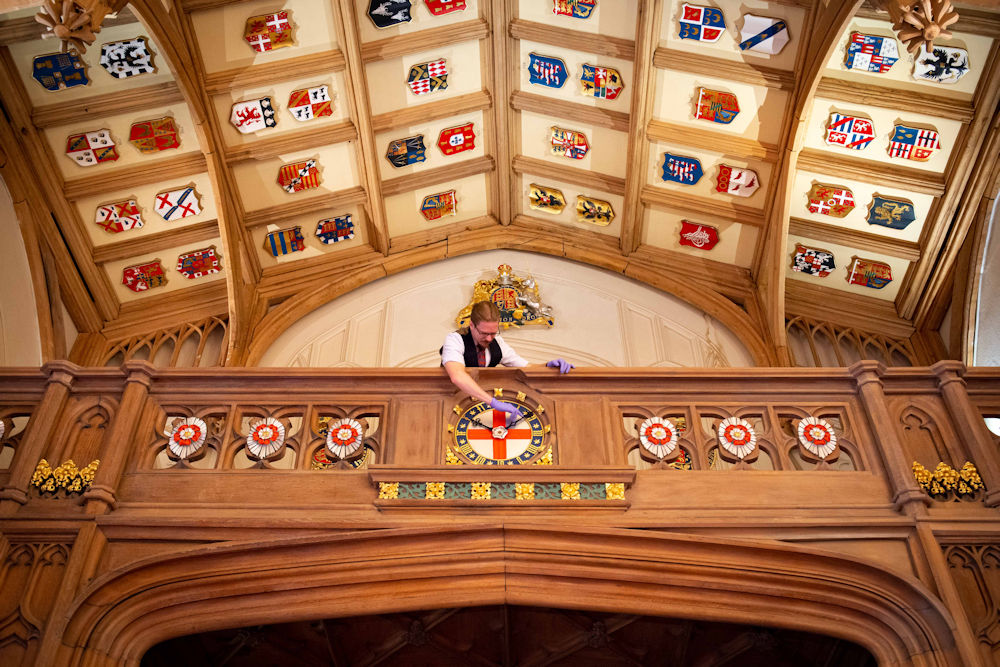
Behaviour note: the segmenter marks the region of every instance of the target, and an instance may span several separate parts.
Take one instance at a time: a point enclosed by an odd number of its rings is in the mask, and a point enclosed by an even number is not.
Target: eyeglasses
[[[499,332],[499,323],[492,323],[496,326],[496,330],[489,332],[485,332],[476,325],[470,323],[470,326],[481,336],[487,338],[491,338],[497,336]]]

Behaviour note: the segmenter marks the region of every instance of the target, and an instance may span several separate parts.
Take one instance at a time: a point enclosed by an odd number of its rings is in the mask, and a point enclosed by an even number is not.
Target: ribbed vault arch
[[[541,529],[532,525],[504,523],[464,526],[454,524],[206,546],[139,562],[101,576],[77,599],[67,616],[59,665],[136,665],[146,650],[160,641],[187,634],[256,624],[457,606],[501,604],[556,606],[774,626],[823,633],[856,642],[871,651],[881,665],[943,666],[961,664],[953,640],[953,621],[944,607],[922,584],[858,560],[795,545],[618,529]]]

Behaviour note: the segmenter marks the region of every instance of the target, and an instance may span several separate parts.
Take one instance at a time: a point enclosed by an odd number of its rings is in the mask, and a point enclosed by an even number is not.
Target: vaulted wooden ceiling
[[[556,14],[553,0],[410,1],[410,21],[380,29],[369,15],[368,0],[139,0],[108,22],[82,58],[89,84],[49,91],[31,75],[35,58],[60,49],[31,19],[34,7],[9,12],[0,23],[0,89],[6,118],[0,136],[5,154],[3,172],[30,242],[39,238],[35,282],[55,289],[81,331],[108,337],[229,312],[231,363],[241,363],[249,341],[263,330],[370,280],[437,259],[482,249],[509,247],[560,255],[630,275],[698,304],[731,327],[751,327],[769,350],[765,361],[783,364],[785,313],[831,319],[899,337],[931,324],[963,242],[997,176],[1000,11],[958,5],[961,18],[944,44],[968,50],[971,69],[955,85],[913,79],[913,60],[900,44],[900,59],[884,74],[845,68],[846,45],[853,31],[893,38],[887,13],[852,1],[793,0],[708,3],[722,12],[727,29],[715,43],[680,38],[682,0],[599,0],[588,18]],[[116,79],[99,63],[103,44],[146,37],[155,71]],[[740,31],[750,14],[784,20],[791,40],[775,55],[739,49]],[[896,123],[938,131],[941,149],[923,163],[889,156],[889,139]],[[851,150],[823,141],[832,112],[871,119],[876,137],[865,150]],[[293,32],[289,46],[258,52],[244,39],[248,18],[285,12]],[[109,129],[119,159],[84,167],[65,155],[68,136]],[[179,147],[143,153],[128,141],[132,124],[167,117],[178,127]],[[857,206],[843,219],[808,211],[808,191],[816,183],[851,188]],[[916,219],[901,231],[866,221],[875,196],[912,202]],[[276,124],[243,135],[230,121],[233,105],[269,97]],[[740,112],[728,125],[696,117],[700,88],[735,94]],[[100,206],[130,200],[139,207],[144,226],[112,234],[94,221]],[[625,85],[614,100],[586,95],[580,79],[587,65],[617,69]],[[197,193],[200,213],[168,221],[156,213],[156,195],[190,187]],[[293,92],[323,87],[332,97],[330,114],[302,122],[289,111]],[[412,67],[442,59],[448,72],[447,87],[417,96],[406,83]],[[796,244],[833,253],[836,269],[823,278],[791,270]],[[892,282],[880,290],[848,281],[853,258],[879,261],[891,267]],[[746,198],[717,190],[722,165],[755,171],[762,186]],[[277,183],[282,166],[316,162],[318,186],[289,194]],[[188,278],[176,269],[179,255],[215,248],[222,272]],[[137,292],[123,285],[123,269],[160,260],[166,283]],[[585,134],[590,149],[581,160],[552,154],[552,126]],[[699,159],[705,175],[693,186],[663,179],[668,155]],[[420,135],[426,148],[423,161],[397,167],[386,157],[391,142]],[[535,56],[564,62],[567,76],[561,88],[530,81],[529,68]],[[682,221],[716,228],[720,240],[712,250],[681,244]],[[348,215],[354,224],[354,236],[326,245],[315,234],[318,222]],[[579,218],[577,195],[611,204],[615,218],[603,227]],[[447,154],[438,145],[442,131],[472,124],[475,148]],[[425,197],[455,190],[455,214],[427,220],[420,210]],[[561,192],[567,202],[561,213],[531,207],[532,184]],[[274,256],[268,235],[299,227],[304,249]]]

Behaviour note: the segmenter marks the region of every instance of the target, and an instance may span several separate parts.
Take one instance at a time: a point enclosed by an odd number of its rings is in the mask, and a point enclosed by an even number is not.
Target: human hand
[[[508,427],[522,419],[523,415],[518,407],[512,404],[498,400],[496,397],[490,400],[490,407],[495,410],[507,413],[506,422]]]
[[[560,373],[564,374],[568,373],[571,369],[576,367],[562,358],[549,361],[546,365],[547,367],[558,368]]]

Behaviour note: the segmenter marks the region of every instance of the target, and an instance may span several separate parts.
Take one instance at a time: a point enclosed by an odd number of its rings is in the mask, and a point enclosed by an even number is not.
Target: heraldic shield
[[[536,282],[532,277],[522,278],[517,276],[509,265],[503,264],[498,267],[498,274],[495,278],[480,280],[475,283],[472,298],[466,307],[461,310],[455,320],[459,328],[469,325],[472,306],[479,301],[490,300],[497,305],[501,313],[500,324],[504,329],[529,325],[553,326],[554,322],[550,307],[542,304]]]

